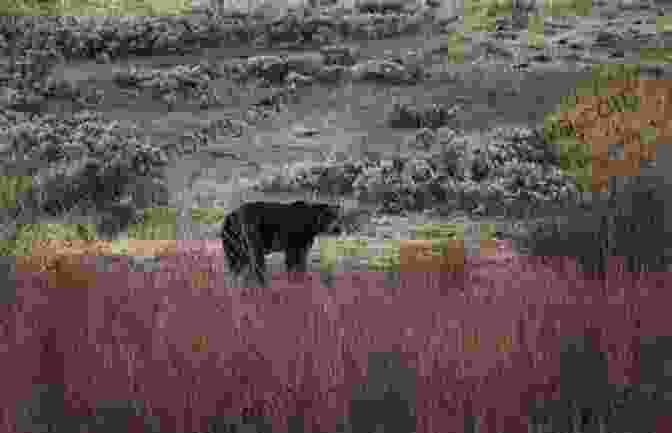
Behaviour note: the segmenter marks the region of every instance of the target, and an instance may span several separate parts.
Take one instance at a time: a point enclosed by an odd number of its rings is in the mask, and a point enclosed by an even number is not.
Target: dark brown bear
[[[337,235],[341,233],[341,207],[332,205],[298,201],[291,203],[251,202],[244,204],[226,217],[220,234],[227,262],[232,273],[238,278],[247,267],[260,284],[267,286],[265,255],[275,252],[284,252],[287,272],[306,272],[308,254],[316,236],[323,234],[328,235]]]

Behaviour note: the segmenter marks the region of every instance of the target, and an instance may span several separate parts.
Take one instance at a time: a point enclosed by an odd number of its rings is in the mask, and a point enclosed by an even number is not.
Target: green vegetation
[[[446,43],[445,48],[441,49],[447,51],[447,63],[461,64],[465,62],[465,54],[467,50],[466,40],[464,34],[460,32],[455,32],[448,35],[446,39]]]
[[[33,183],[32,177],[26,176],[10,176],[6,175],[0,177],[0,208],[5,209],[15,209],[19,204],[17,201],[17,197],[20,193],[29,191],[32,187]]]
[[[400,264],[400,241],[396,240],[390,240],[385,243],[385,247],[383,249],[383,254],[370,256],[368,260],[368,267],[370,271],[377,272],[398,272]]]
[[[386,240],[380,251],[372,252],[366,240],[351,240],[325,239],[320,242],[321,257],[321,267],[323,271],[333,271],[339,257],[357,257],[368,258],[368,270],[376,272],[393,272],[399,270],[401,240]],[[464,224],[427,224],[416,227],[413,238],[420,240],[433,240],[431,254],[435,256],[445,256],[454,246],[453,241],[463,239],[465,230]],[[491,240],[495,238],[495,224],[479,224],[481,240]]]
[[[4,16],[91,16],[98,17],[121,16],[159,16],[182,15],[191,13],[191,0],[185,0],[64,0],[24,0],[17,2],[10,2],[3,4],[2,11]]]
[[[31,255],[34,242],[39,241],[53,240],[64,241],[87,241],[94,240],[96,231],[94,226],[90,224],[37,223],[39,224],[26,224],[19,227],[17,233],[16,239],[2,241],[0,247],[0,254],[6,256],[27,256]]]
[[[610,80],[629,81],[634,81],[639,79],[641,71],[641,65],[619,64],[606,64],[602,65],[595,65],[592,70],[592,76],[590,80],[579,83],[574,95],[570,95],[566,98],[571,98],[577,96],[603,96],[608,84]],[[638,107],[634,104],[633,109]],[[630,104],[637,102],[631,101]]]
[[[593,74],[591,79],[579,84],[573,94],[563,97],[558,112],[547,115],[544,122],[544,137],[547,142],[555,146],[559,156],[561,168],[565,174],[575,177],[579,191],[584,192],[590,191],[592,183],[592,152],[589,145],[577,142],[576,133],[572,127],[561,127],[559,113],[571,111],[577,107],[577,97],[598,96],[604,96],[606,87],[610,80],[621,80],[626,81],[637,80],[641,68],[637,65],[599,65],[592,70]],[[639,109],[641,102],[639,98],[633,95],[621,95],[607,97],[607,105],[610,112],[635,112]],[[647,135],[651,136],[651,131],[647,131]]]
[[[589,192],[592,184],[592,153],[589,145],[578,141],[577,139],[570,136],[560,137],[554,142],[559,146],[560,160],[560,167],[565,173],[573,175],[576,179],[579,191],[584,192]]]
[[[128,236],[131,239],[146,240],[171,240],[176,239],[177,216],[178,212],[176,208],[160,207],[143,210],[143,217],[141,223],[132,225],[129,229]],[[204,209],[198,208],[191,210],[191,219],[193,225],[211,225],[221,223],[226,215],[226,211],[222,209]]]
[[[429,224],[418,227],[415,231],[415,239],[432,241],[432,247],[431,252],[432,256],[440,257],[449,254],[454,240],[464,240],[464,224]]]
[[[497,237],[495,235],[497,231],[495,224],[489,223],[481,223],[483,224],[479,224],[480,234],[480,238],[482,241],[485,240],[493,240]]]
[[[327,238],[320,240],[319,244],[320,250],[320,262],[321,270],[327,272],[333,272],[337,261],[339,257],[368,257],[368,241],[364,239],[353,239],[349,240],[339,239],[331,239]]]
[[[191,210],[192,218],[193,222],[197,224],[209,225],[222,223],[226,215],[227,211],[223,209],[214,209],[210,208],[204,209],[200,208],[196,208]]]
[[[668,32],[672,31],[672,16],[666,15],[664,16],[657,17],[656,22],[656,28],[657,32],[662,33]]]
[[[618,273],[630,274],[667,271],[669,260],[665,249],[666,241],[660,242],[665,236],[664,222],[666,213],[664,209],[665,196],[669,194],[669,188],[663,177],[637,176],[627,179],[609,192],[609,204],[593,203],[589,210],[577,211],[566,216],[550,218],[528,232],[522,244],[528,243],[530,255],[540,257],[560,256],[576,258],[579,271],[588,273],[603,280],[610,274],[610,259],[621,258],[626,261]],[[592,163],[592,154],[588,145],[578,143],[575,132],[570,128],[560,128],[558,112],[547,115],[544,133],[548,142],[557,145],[562,169],[568,174],[575,176],[579,189],[587,191],[591,183]],[[572,110],[576,106],[577,96],[603,96],[609,80],[637,80],[640,69],[638,65],[605,65],[595,69],[592,78],[577,88],[575,94],[565,98],[560,110]],[[607,105],[612,112],[636,112],[643,102],[634,96],[609,98]],[[656,139],[656,130],[648,126],[639,132],[644,144]]]
[[[655,128],[649,126],[642,128],[640,131],[640,139],[643,145],[647,145],[652,144],[656,141],[657,137],[657,133]]]
[[[152,208],[143,211],[143,221],[130,227],[128,233],[128,237],[132,239],[147,240],[164,240],[175,239],[176,233],[176,224],[177,210],[173,208]]]
[[[464,236],[465,228],[463,224],[429,224],[420,226],[415,231],[415,239],[433,241],[431,252],[432,256],[441,257],[451,253],[454,249],[454,240],[464,240]],[[382,254],[369,257],[368,265],[370,271],[389,272],[398,271],[400,262],[400,241],[387,241]],[[480,236],[481,240],[494,240],[496,228],[493,224],[479,224]]]
[[[465,32],[475,31],[476,32],[489,32],[494,31],[496,18],[510,16],[518,12],[515,0],[466,0],[464,5],[465,9]],[[542,4],[538,18],[545,16],[590,16],[592,5],[592,0],[547,0]],[[543,36],[543,19],[541,29],[537,29]]]
[[[528,28],[527,43],[530,47],[539,49],[544,48],[545,44],[544,29],[544,21],[542,16],[537,15],[529,17]]]
[[[546,16],[589,16],[592,8],[592,0],[554,0],[552,1],[548,0],[544,5],[543,14]]]
[[[502,16],[511,15],[512,11],[512,2],[486,1],[470,0],[466,0],[464,6],[464,32],[487,32],[494,31],[496,18]]]
[[[462,239],[464,234],[464,228],[462,224],[427,224],[429,225],[418,226],[414,232],[415,239],[422,240],[437,240],[456,239],[454,238]]]
[[[640,63],[648,64],[649,63],[667,63],[672,62],[672,51],[670,48],[658,47],[650,47],[648,48],[642,48],[640,51]]]
[[[66,241],[77,240],[88,241],[101,240],[97,233],[95,224],[77,223],[73,224],[55,223],[22,224],[17,230],[17,236],[11,240],[3,241],[0,247],[0,255],[29,255],[34,241],[51,240],[59,240]],[[130,226],[128,230],[128,238],[134,240],[170,240],[175,239],[176,231],[176,220],[177,210],[173,208],[165,208],[157,207],[144,210],[142,222]],[[192,223],[200,225],[211,225],[222,221],[226,211],[219,209],[193,209],[192,214]],[[118,254],[124,253],[123,241],[114,241],[112,245],[113,250],[118,250]]]

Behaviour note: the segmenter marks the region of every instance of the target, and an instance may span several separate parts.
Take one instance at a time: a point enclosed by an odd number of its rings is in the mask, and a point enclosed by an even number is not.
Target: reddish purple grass
[[[19,302],[3,307],[0,343],[2,364],[0,401],[4,431],[12,432],[17,401],[28,399],[32,383],[66,383],[69,416],[84,415],[101,400],[142,400],[152,414],[161,417],[161,431],[205,431],[205,417],[212,415],[239,415],[244,408],[256,408],[274,421],[273,431],[287,431],[286,416],[301,413],[305,418],[307,431],[335,431],[336,419],[345,415],[354,385],[366,382],[366,363],[369,352],[397,352],[417,374],[417,432],[462,432],[465,413],[485,414],[482,432],[527,432],[527,405],[531,400],[556,396],[561,336],[590,334],[608,356],[610,383],[635,383],[632,344],[639,335],[668,335],[670,298],[662,277],[651,276],[638,287],[613,271],[606,286],[578,278],[569,265],[541,264],[539,259],[517,257],[504,260],[469,259],[462,275],[402,275],[398,288],[391,288],[381,273],[338,274],[333,288],[321,286],[319,275],[310,274],[306,284],[291,284],[279,274],[268,289],[236,290],[225,288],[222,252],[168,258],[164,273],[101,273],[98,286],[49,288],[44,275],[19,275],[18,284]],[[188,272],[206,276],[193,289]],[[81,267],[95,271],[95,258]],[[132,422],[127,431],[139,431]]]

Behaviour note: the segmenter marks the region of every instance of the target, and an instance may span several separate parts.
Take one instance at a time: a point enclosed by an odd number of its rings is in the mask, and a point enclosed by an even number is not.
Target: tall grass
[[[609,197],[600,194],[588,209],[577,209],[561,217],[554,217],[534,227],[529,233],[529,237],[523,244],[529,254],[542,257],[575,257],[580,270],[604,280],[608,273],[615,269],[610,267],[618,263],[618,272],[643,276],[649,273],[667,271],[670,261],[665,246],[669,238],[665,225],[666,203],[665,197],[669,197],[670,187],[661,176],[646,176],[630,178],[621,189],[612,191]]]

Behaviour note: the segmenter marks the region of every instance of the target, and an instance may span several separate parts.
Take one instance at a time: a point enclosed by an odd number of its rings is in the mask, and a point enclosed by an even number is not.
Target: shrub
[[[543,153],[544,143],[539,141],[537,134],[514,129],[509,131],[495,130],[485,136],[482,149],[472,143],[465,137],[455,137],[444,152],[404,155],[390,159],[372,158],[359,161],[347,160],[343,161],[329,160],[320,163],[298,164],[262,178],[254,187],[266,191],[316,191],[340,194],[352,192],[360,201],[376,203],[380,208],[390,212],[428,209],[440,202],[451,202],[454,207],[468,211],[486,207],[478,212],[503,212],[513,203],[525,203],[531,206],[559,204],[576,198],[576,188],[571,177],[565,176]]]
[[[581,190],[591,192],[592,202],[589,211],[573,207],[567,215],[549,221],[532,230],[529,245],[533,255],[576,257],[582,271],[605,278],[614,259],[622,259],[621,272],[634,273],[666,271],[669,262],[665,246],[668,242],[665,203],[670,187],[660,174],[642,171],[640,162],[654,159],[657,137],[669,136],[664,119],[669,111],[668,89],[661,92],[669,83],[652,80],[638,80],[638,67],[615,66],[597,69],[592,79],[577,90],[577,95],[567,98],[565,111],[550,118],[550,128],[546,128],[547,138],[554,142],[563,170],[576,178]],[[618,143],[624,144],[627,158],[621,162],[609,159],[609,146]]]
[[[449,108],[441,104],[436,104],[426,107],[420,108],[407,104],[403,104],[395,103],[391,114],[388,120],[389,126],[393,128],[411,128],[415,129],[424,128],[429,128],[435,130],[444,126],[453,118],[458,109],[457,105]]]

